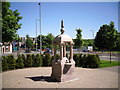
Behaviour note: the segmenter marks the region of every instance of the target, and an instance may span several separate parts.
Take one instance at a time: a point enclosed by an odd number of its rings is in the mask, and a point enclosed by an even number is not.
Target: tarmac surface
[[[76,80],[71,81],[67,82],[62,82],[62,83],[51,80],[50,76],[51,74],[51,67],[46,67],[30,68],[20,69],[9,71],[3,72],[2,75],[2,88],[118,88],[119,84],[118,86],[118,74],[119,74],[118,70],[118,66],[116,66],[114,67],[105,68],[99,69],[94,69],[84,68],[76,67],[75,70],[75,74]]]

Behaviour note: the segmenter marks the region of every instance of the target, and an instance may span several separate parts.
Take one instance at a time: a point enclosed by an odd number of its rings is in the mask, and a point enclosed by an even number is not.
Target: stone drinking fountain
[[[75,61],[73,59],[73,41],[71,37],[67,35],[64,34],[64,30],[63,19],[61,22],[61,34],[55,37],[54,41],[53,39],[54,53],[54,60],[52,62],[52,72],[51,77],[56,80],[60,82],[70,81],[75,79],[74,74],[75,65]],[[67,58],[66,55],[66,45],[69,45],[70,47],[70,58]],[[60,57],[57,61],[56,55],[56,51],[57,51],[56,47],[59,46],[60,48]]]

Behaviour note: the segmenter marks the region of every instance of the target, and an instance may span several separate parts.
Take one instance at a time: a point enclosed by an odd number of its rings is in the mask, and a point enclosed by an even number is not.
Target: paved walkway
[[[3,72],[2,75],[2,87],[5,88],[118,88],[118,67],[113,67],[101,69],[94,69],[78,68],[80,67],[75,68],[75,77],[80,79],[73,81],[69,82],[65,82],[61,83],[55,82],[50,80],[51,71],[51,67],[41,67],[37,68],[32,68],[20,69],[11,71]]]

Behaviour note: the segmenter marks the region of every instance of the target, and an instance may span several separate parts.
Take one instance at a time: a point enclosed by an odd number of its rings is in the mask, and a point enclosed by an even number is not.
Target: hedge
[[[24,66],[23,59],[21,55],[18,55],[18,57],[16,61],[16,68],[23,68]]]
[[[15,59],[13,55],[8,55],[7,58],[8,69],[11,69],[9,70],[15,69],[16,63]]]
[[[4,71],[8,70],[7,57],[8,56],[2,56],[2,70]]]
[[[50,66],[52,65],[52,61],[54,58],[54,56],[52,56],[49,54],[44,54],[46,55],[40,54],[35,54],[37,55],[31,54],[33,55],[29,54],[26,54],[26,57],[23,53],[21,56],[20,54],[16,60],[15,59],[13,55],[3,56],[2,57],[2,69],[3,71],[15,69],[27,67],[35,67],[46,66]],[[100,65],[100,59],[98,55],[81,54],[75,54],[74,53],[73,58],[76,63],[75,66],[79,67],[92,68],[98,68]],[[56,60],[60,59],[60,55],[58,54],[56,54]],[[69,59],[68,55],[67,56]]]
[[[40,54],[37,54],[35,60],[34,64],[35,64],[36,67],[42,66],[42,59]]]
[[[100,65],[100,63],[97,57],[95,56],[97,55],[88,55],[85,60],[86,60],[83,64],[84,66],[82,67],[89,68],[98,68]]]
[[[36,57],[33,53],[32,55],[32,66],[35,67],[36,67]]]
[[[26,58],[24,54],[22,54],[23,63],[25,64],[25,62]]]
[[[44,64],[42,65],[47,66],[51,66],[52,63],[51,56],[49,53],[46,53],[43,61]]]
[[[24,63],[25,65],[25,67],[32,67],[33,63],[32,65],[33,62],[32,57],[30,54],[26,54],[26,58]]]

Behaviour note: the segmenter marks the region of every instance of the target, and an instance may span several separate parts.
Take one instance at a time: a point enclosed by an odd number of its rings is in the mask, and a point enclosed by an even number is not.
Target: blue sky
[[[93,32],[90,30],[94,30],[94,36],[99,29],[102,24],[108,24],[112,21],[115,22],[115,27],[118,31],[118,3],[116,2],[42,2],[41,5],[41,26],[42,34],[44,35],[48,35],[46,34],[51,33],[55,36],[59,34],[60,34],[60,21],[63,20],[64,20],[65,32],[65,34],[67,34],[74,38],[76,37],[76,31],[74,31],[78,28],[82,29],[82,38],[86,39],[90,39],[93,38]],[[12,2],[11,4],[11,8],[12,10],[16,10],[17,9],[21,14],[22,17],[23,15],[23,19],[19,22],[23,24],[21,28],[21,29],[18,30],[18,34],[21,36],[26,36],[24,35],[28,34],[31,36],[36,36],[36,22],[35,22],[39,17],[39,7],[38,2]],[[38,34],[39,32],[39,22],[37,23],[38,29]]]

